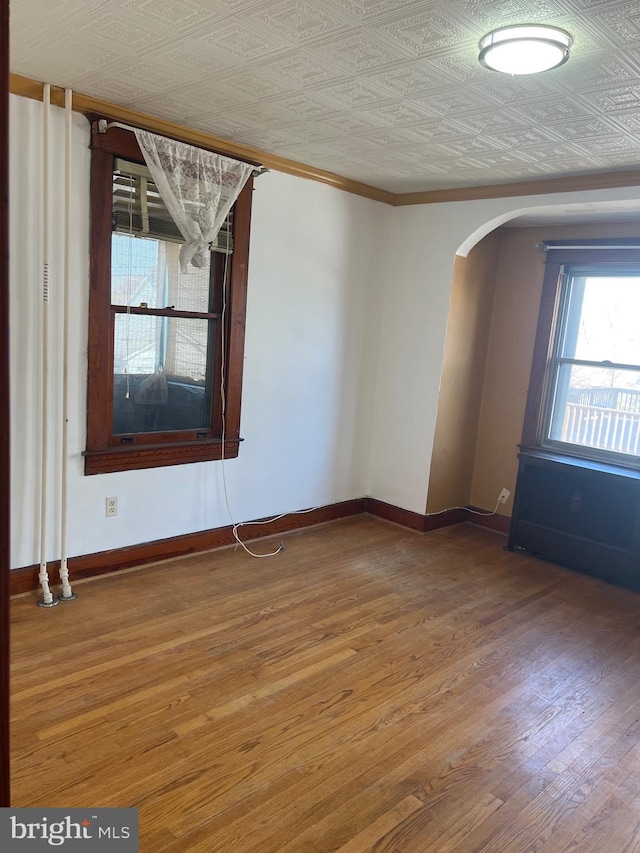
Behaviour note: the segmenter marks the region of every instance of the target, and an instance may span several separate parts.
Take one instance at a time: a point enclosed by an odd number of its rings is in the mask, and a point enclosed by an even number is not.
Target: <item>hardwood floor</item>
[[[239,551],[224,550],[77,584],[78,600],[44,612],[31,596],[13,601],[13,806],[136,806],[140,808],[141,850],[198,853],[446,853],[640,853],[640,596],[545,562],[503,551],[504,537],[467,525],[445,528],[424,536],[363,515],[289,535],[283,555],[258,561]]]

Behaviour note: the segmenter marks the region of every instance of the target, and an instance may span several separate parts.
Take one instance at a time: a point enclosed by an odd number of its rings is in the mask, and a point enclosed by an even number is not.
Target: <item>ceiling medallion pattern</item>
[[[412,192],[640,168],[640,6],[633,0],[224,0],[22,0],[12,5],[12,71],[168,119],[393,192]],[[478,65],[478,40],[491,29],[522,22],[551,24],[569,31],[573,38],[570,62],[536,77],[504,77]]]

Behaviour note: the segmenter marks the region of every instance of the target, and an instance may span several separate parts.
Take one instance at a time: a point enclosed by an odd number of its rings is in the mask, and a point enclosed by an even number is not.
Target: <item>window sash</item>
[[[558,278],[558,323],[555,336],[552,335],[546,398],[544,402],[541,446],[600,461],[615,461],[627,466],[640,466],[640,390],[635,394],[634,389],[618,388],[583,388],[583,394],[590,399],[600,391],[610,390],[609,398],[616,399],[616,407],[576,403],[570,400],[571,392],[577,390],[571,383],[574,368],[613,372],[637,372],[640,380],[640,364],[572,357],[566,352],[575,352],[579,326],[582,316],[585,281],[589,278],[640,278],[640,263],[636,266],[619,266],[595,263],[587,266],[564,265]],[[619,395],[638,396],[638,407],[630,410],[617,408]]]
[[[215,352],[220,342],[219,322],[212,319],[141,314],[135,315],[119,312],[112,312],[112,336],[114,340],[112,445],[122,444],[122,436],[134,437],[130,443],[154,441],[158,435],[183,433],[186,440],[193,431],[210,433],[212,424],[212,404],[219,389],[219,358]]]
[[[205,437],[209,439],[220,433],[221,401],[220,355],[222,344],[222,290],[220,282],[229,262],[223,255],[212,255],[207,277],[206,295],[209,311],[186,311],[170,307],[160,308],[111,304],[111,328],[110,332],[112,368],[110,395],[111,430],[108,441],[110,446],[154,444],[166,440],[176,441],[193,439],[194,434],[201,439]],[[114,368],[116,353],[116,324],[118,316],[122,320],[127,316],[157,318],[157,322],[162,322],[167,335],[162,360],[162,366],[167,381],[178,364],[174,362],[174,344],[167,328],[171,320],[200,320],[208,322],[209,331],[205,384],[206,390],[206,408],[209,414],[208,423],[182,429],[172,428],[124,431],[116,427],[122,424],[122,418],[118,411],[122,406],[122,401],[116,399],[115,395],[122,393],[121,372],[116,373]],[[171,268],[176,280],[173,284],[178,288],[194,278],[195,274],[183,275],[180,271],[176,247]],[[137,387],[138,380],[134,378],[132,383]],[[180,301],[176,290],[173,295]]]

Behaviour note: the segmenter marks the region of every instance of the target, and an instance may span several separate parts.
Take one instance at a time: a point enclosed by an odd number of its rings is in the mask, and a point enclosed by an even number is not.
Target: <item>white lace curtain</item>
[[[180,264],[183,272],[187,272],[189,264],[198,267],[205,266],[210,243],[215,239],[227,215],[255,167],[245,163],[136,128],[135,134],[146,163],[163,201],[185,240],[180,250]]]

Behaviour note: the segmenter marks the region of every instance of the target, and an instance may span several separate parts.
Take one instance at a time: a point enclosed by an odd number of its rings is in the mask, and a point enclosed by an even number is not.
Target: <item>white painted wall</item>
[[[531,212],[622,201],[640,206],[640,189],[632,188],[442,204],[395,209],[312,182],[272,172],[256,181],[251,245],[244,387],[241,433],[245,439],[238,459],[226,462],[230,502],[237,521],[368,495],[417,512],[425,511],[454,256],[468,251],[482,236],[513,217]],[[85,443],[87,314],[88,308],[88,125],[82,117],[74,116],[73,255],[72,259],[69,499],[69,555],[84,554],[228,524],[219,462],[84,477],[81,453]],[[40,103],[11,98],[12,475],[12,566],[38,562],[38,465],[39,335],[41,302]],[[61,255],[52,259],[52,341],[60,318]],[[53,108],[54,161],[62,164],[63,113]],[[54,240],[61,246],[61,169],[57,165]],[[59,357],[51,352],[48,378],[54,400],[59,380]],[[51,464],[50,507],[56,507],[60,466]],[[107,519],[104,514],[104,498],[118,496],[119,516]],[[50,559],[59,556],[57,530],[51,529],[47,549]],[[53,421],[51,450],[60,431],[57,417]]]
[[[419,513],[425,511],[454,259],[456,253],[465,254],[486,234],[515,216],[569,209],[574,204],[577,210],[586,210],[598,205],[622,201],[640,210],[640,187],[436,204],[394,209],[387,259],[387,279],[383,294],[382,315],[368,485],[368,493],[373,497]]]
[[[238,459],[225,462],[231,508],[238,521],[366,495],[375,373],[371,366],[384,245],[392,209],[319,184],[272,172],[256,180],[252,230],[241,433],[244,439]],[[89,131],[87,122],[76,114],[74,124],[72,228],[75,248],[72,255],[69,499],[69,555],[83,554],[229,524],[223,498],[220,461],[84,477],[82,453],[85,443],[88,274]],[[12,410],[12,567],[38,562],[38,505],[41,277],[41,103],[11,97],[11,300]],[[62,245],[63,112],[53,107],[52,120],[55,190],[52,204],[54,245]],[[60,249],[53,252],[50,312],[53,342],[59,341],[62,274]],[[51,345],[48,379],[52,401],[58,399],[61,360]],[[55,521],[60,467],[51,461],[49,506]],[[49,532],[47,552],[51,560],[59,555],[57,526]],[[118,496],[119,515],[105,518],[104,498]],[[52,418],[51,454],[60,435],[59,416]]]

